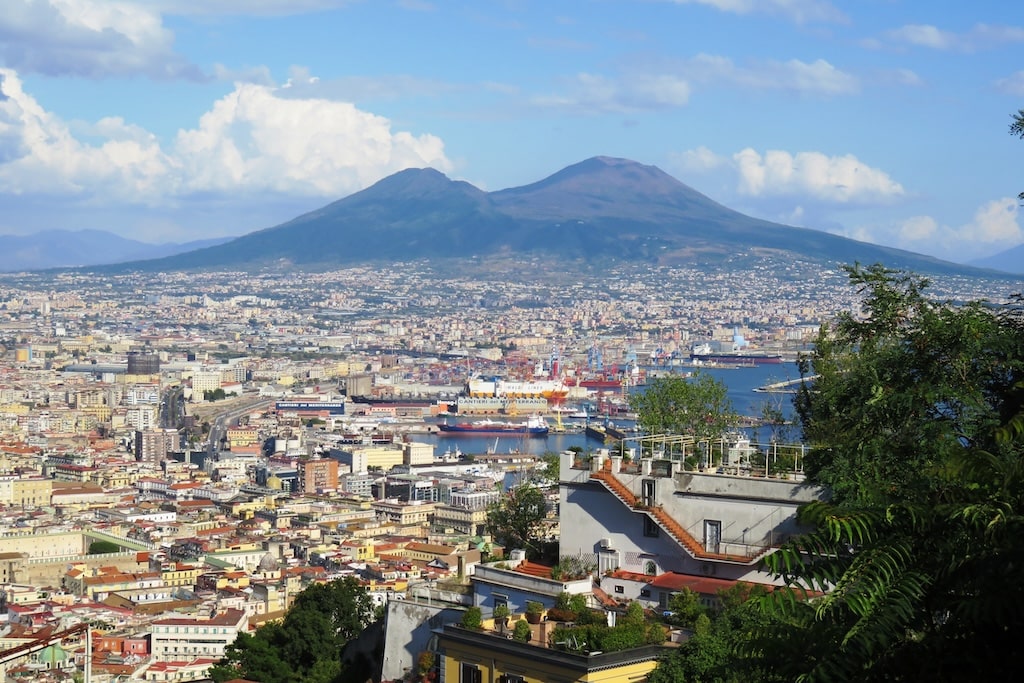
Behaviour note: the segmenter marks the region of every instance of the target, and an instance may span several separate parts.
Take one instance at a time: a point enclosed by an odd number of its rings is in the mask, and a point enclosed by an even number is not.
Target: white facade
[[[227,646],[235,640],[239,632],[247,627],[247,618],[245,612],[240,610],[227,610],[207,620],[200,619],[178,618],[159,620],[152,624],[151,645],[152,655],[155,661],[182,661],[199,657],[219,659],[223,657]]]
[[[125,423],[137,430],[151,430],[157,428],[157,411],[154,405],[143,404],[145,405],[138,405],[127,408],[125,414]]]
[[[563,530],[559,552],[564,556],[578,556],[595,565],[600,573],[616,569],[651,575],[673,572],[763,583],[773,582],[770,576],[757,570],[758,559],[792,535],[802,531],[794,517],[799,506],[822,496],[822,490],[790,481],[683,472],[675,462],[669,476],[653,475],[649,460],[636,472],[625,472],[620,458],[597,454],[589,469],[572,469],[574,454],[562,454],[560,477],[560,523]],[[593,475],[601,469],[612,475],[637,501],[632,506]],[[680,531],[690,537],[688,543],[675,537]],[[658,520],[657,514],[665,514],[674,524]]]

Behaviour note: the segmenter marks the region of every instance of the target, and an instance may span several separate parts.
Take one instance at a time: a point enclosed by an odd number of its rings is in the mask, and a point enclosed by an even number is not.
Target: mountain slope
[[[815,230],[786,226],[753,218],[720,205],[657,168],[622,159],[595,157],[564,169],[534,184],[488,193],[431,169],[408,169],[388,177],[366,189],[280,225],[251,233],[219,246],[144,263],[123,264],[122,268],[185,269],[204,267],[257,267],[275,263],[319,267],[370,262],[510,255],[548,257],[565,262],[623,259],[656,263],[716,264],[759,249],[834,263],[873,262],[923,272],[961,272],[965,268],[920,255],[856,241]]]
[[[982,268],[988,268],[1008,273],[1020,275],[1024,275],[1024,244],[1021,244],[999,253],[983,259],[979,259],[971,262],[971,265]]]
[[[198,249],[225,242],[228,238],[220,238],[184,243],[151,244],[121,237],[113,233],[99,230],[49,230],[30,235],[0,235],[0,271],[10,272],[117,263],[130,260],[153,259]]]

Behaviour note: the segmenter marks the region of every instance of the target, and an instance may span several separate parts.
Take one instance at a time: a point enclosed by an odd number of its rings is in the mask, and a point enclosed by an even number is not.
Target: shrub
[[[531,639],[532,633],[529,625],[524,619],[519,619],[514,626],[513,635],[513,639],[522,642],[527,642]]]
[[[577,620],[577,613],[569,609],[565,608],[554,607],[549,609],[547,613],[547,617],[549,621],[572,622]]]
[[[539,615],[543,613],[544,609],[543,604],[537,601],[527,601],[526,606],[526,613],[528,614]]]
[[[499,603],[494,607],[493,612],[493,617],[496,619],[504,619],[510,617],[510,611],[506,603]]]
[[[482,628],[482,612],[479,606],[471,606],[466,610],[461,619],[461,625],[465,628],[478,630]]]

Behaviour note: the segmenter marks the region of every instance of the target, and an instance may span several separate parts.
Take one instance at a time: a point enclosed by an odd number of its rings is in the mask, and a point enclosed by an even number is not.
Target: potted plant
[[[493,616],[495,623],[503,627],[507,624],[508,619],[510,615],[510,611],[506,603],[498,603],[493,610]]]
[[[562,592],[557,596],[555,606],[547,611],[547,618],[549,621],[570,622],[575,621],[577,615],[570,605],[570,594],[566,592]]]
[[[527,601],[526,606],[526,619],[531,624],[537,624],[540,622],[543,611],[543,604],[537,601]]]
[[[513,632],[513,639],[520,642],[527,642],[531,639],[532,633],[529,624],[521,619],[516,622]]]

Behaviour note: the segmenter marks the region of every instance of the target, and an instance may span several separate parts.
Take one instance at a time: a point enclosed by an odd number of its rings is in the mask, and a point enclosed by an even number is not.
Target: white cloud
[[[999,91],[1005,94],[1017,97],[1024,97],[1024,69],[1014,73],[1007,77],[996,82],[996,86]]]
[[[732,156],[738,173],[738,189],[741,194],[756,197],[789,197],[809,198],[816,201],[841,204],[856,203],[884,203],[904,194],[904,188],[882,171],[868,166],[852,155],[828,156],[819,152],[800,152],[794,155],[784,151],[770,150],[762,155],[749,147]]]
[[[771,60],[752,63],[746,66],[738,66],[726,57],[702,53],[687,62],[683,69],[686,76],[703,83],[718,85],[725,83],[749,89],[778,90],[826,95],[840,95],[853,94],[859,91],[860,85],[856,77],[837,68],[825,60],[806,62],[794,59],[783,62]]]
[[[719,169],[730,164],[731,160],[727,157],[719,155],[703,145],[698,148],[671,155],[673,166],[679,168],[681,172],[702,173]]]
[[[956,35],[950,32],[941,30],[934,26],[928,25],[910,24],[888,32],[887,37],[892,41],[916,46],[927,47],[940,50],[949,49],[959,43]]]
[[[6,194],[21,195],[26,194],[81,195],[103,187],[105,196],[144,202],[150,201],[171,168],[170,160],[161,151],[155,137],[116,118],[103,119],[93,127],[92,133],[103,137],[101,144],[89,145],[77,140],[63,121],[45,110],[29,95],[24,92],[20,81],[12,70],[0,69],[0,89],[5,97],[0,100],[0,127],[7,142],[4,153],[0,155],[0,184]]]
[[[989,48],[1000,44],[1024,42],[1024,28],[1014,26],[983,24],[978,23],[966,32],[960,33],[944,30],[930,24],[910,24],[888,31],[884,35],[884,39],[892,44],[926,48],[944,51],[953,50],[967,52]],[[866,45],[883,46],[882,41],[866,43]]]
[[[944,225],[931,216],[915,216],[891,225],[879,225],[861,226],[847,233],[850,237],[933,255],[956,262],[964,263],[1009,249],[1024,242],[1024,231],[1021,227],[1019,207],[1016,198],[1005,197],[987,202],[977,209],[971,221],[959,226]]]
[[[356,109],[353,104],[320,99],[284,99],[272,88],[251,84],[238,84],[235,90],[217,102],[201,119],[197,128],[179,132],[175,145],[175,157],[181,165],[183,183],[185,191],[268,191],[333,196],[340,196],[365,187],[386,175],[408,167],[431,166],[450,171],[451,165],[444,154],[443,141],[432,135],[415,136],[407,132],[392,132],[389,119]]]
[[[189,195],[236,197],[243,194],[275,193],[333,198],[351,193],[403,168],[431,166],[447,172],[452,166],[438,137],[391,130],[390,120],[358,109],[352,104],[321,99],[287,99],[279,96],[279,89],[253,84],[237,84],[232,92],[217,101],[192,130],[180,130],[173,144],[164,150],[153,134],[116,118],[106,118],[94,124],[74,128],[45,110],[24,90],[16,72],[0,68],[0,186],[7,195],[57,195],[102,203],[119,202],[140,205],[167,205]],[[75,135],[93,140],[85,143]]]
[[[889,204],[905,195],[904,188],[883,171],[869,166],[852,155],[831,156],[815,151],[793,153],[771,149],[762,153],[748,147],[728,157],[702,146],[670,155],[673,169],[684,175],[696,175],[741,197],[747,202],[754,199],[762,211],[770,211],[777,220],[796,220],[827,205],[858,207]]]
[[[544,107],[573,109],[583,113],[615,112],[620,113],[649,109],[661,109],[681,107],[687,104],[690,93],[690,85],[684,80],[671,74],[635,74],[618,78],[609,78],[599,74],[582,73],[566,82],[564,94],[537,96],[532,99],[533,104]]]
[[[163,14],[184,15],[226,16],[239,15],[286,16],[346,7],[354,4],[355,0],[133,0],[141,4],[155,5]]]
[[[680,65],[657,71],[632,70],[613,76],[591,73],[581,73],[562,82],[563,88],[559,93],[532,97],[531,102],[536,106],[576,110],[582,114],[628,112],[682,107],[688,104],[694,82],[707,87],[732,86],[748,90],[773,90],[831,96],[852,94],[859,91],[860,85],[857,78],[836,68],[825,60],[805,62],[799,60],[758,62],[739,67],[726,57],[701,54]]]
[[[744,15],[757,12],[784,16],[798,23],[819,22],[847,22],[845,15],[831,3],[825,0],[671,0],[677,4],[698,4],[712,7],[721,11],[735,14]]]
[[[0,63],[22,72],[33,72],[53,76],[70,75],[90,77],[143,74],[156,78],[204,78],[198,69],[173,52],[173,33],[163,25],[161,16],[149,5],[115,0],[5,0],[0,15]]]

